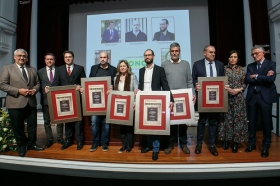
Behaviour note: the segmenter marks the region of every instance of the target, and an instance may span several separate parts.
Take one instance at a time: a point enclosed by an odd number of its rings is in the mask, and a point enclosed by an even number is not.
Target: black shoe
[[[19,146],[18,148],[18,152],[19,156],[24,157],[26,155],[27,147],[28,146]]]
[[[66,148],[70,147],[73,143],[67,140],[66,140],[64,144],[62,145],[61,150],[68,149]]]
[[[142,148],[141,151],[141,153],[146,153],[152,150],[151,148],[147,147],[146,148]]]
[[[256,145],[255,144],[253,145],[249,145],[245,150],[245,152],[251,152],[252,150],[256,150]]]
[[[127,146],[126,151],[126,152],[130,152],[132,150],[132,146]]]
[[[158,156],[159,152],[153,152],[152,155],[152,160],[154,160],[154,161],[158,159]]]
[[[83,143],[82,142],[78,142],[77,145],[77,150],[81,150],[83,147]]]
[[[238,143],[234,142],[233,141],[232,153],[237,153],[238,151]]]
[[[97,150],[98,146],[98,145],[99,144],[95,143],[91,146],[90,151],[91,152],[93,152]]]
[[[48,140],[45,145],[45,148],[50,148],[53,144],[53,140]]]
[[[65,141],[61,138],[59,138],[58,137],[57,142],[63,145]]]
[[[118,152],[119,153],[121,153],[126,150],[126,146],[122,146]]]
[[[201,153],[202,145],[196,145],[195,152],[195,154],[200,154]]]
[[[44,150],[44,148],[40,146],[39,146],[35,143],[31,144],[29,144],[27,148],[29,150],[38,150],[36,151]]]
[[[228,150],[229,146],[229,141],[224,140],[223,144],[223,148],[224,150]]]
[[[209,146],[208,148],[210,152],[213,156],[218,156],[218,153],[215,146]]]
[[[262,152],[261,153],[261,157],[265,158],[269,156],[269,149],[267,148],[263,148]]]

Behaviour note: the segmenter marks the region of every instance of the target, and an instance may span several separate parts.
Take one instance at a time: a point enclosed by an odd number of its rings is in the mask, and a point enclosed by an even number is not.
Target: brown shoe
[[[164,150],[165,155],[166,154],[170,154],[173,148],[173,147],[170,146]]]
[[[182,151],[186,154],[190,154],[190,149],[186,146],[188,145],[182,145],[181,150],[182,148]]]

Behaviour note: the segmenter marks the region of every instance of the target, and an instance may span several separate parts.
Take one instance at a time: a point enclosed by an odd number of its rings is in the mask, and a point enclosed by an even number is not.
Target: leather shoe
[[[132,146],[127,146],[126,151],[126,152],[130,152],[132,150]]]
[[[218,156],[218,153],[215,146],[209,146],[208,148],[210,152],[213,156]]]
[[[142,148],[141,151],[141,153],[146,153],[152,150],[151,148],[147,147],[146,148]]]
[[[229,141],[224,140],[223,144],[223,148],[224,150],[228,150],[229,145]]]
[[[238,143],[234,142],[233,141],[232,153],[237,153],[238,151]]]
[[[82,142],[78,142],[77,145],[77,150],[81,150],[83,147],[83,143]]]
[[[57,139],[57,142],[63,145],[65,141],[61,138]]]
[[[195,152],[195,154],[200,154],[201,153],[202,145],[196,145]]]
[[[158,156],[159,152],[153,152],[152,155],[152,160],[154,160],[154,161],[158,159]]]
[[[263,149],[261,153],[261,157],[265,158],[269,156],[269,150],[267,148],[263,148]]]
[[[29,144],[27,148],[29,150],[38,150],[36,151],[44,150],[44,148],[40,146],[39,146],[35,143],[31,144]]]
[[[53,144],[53,140],[48,140],[45,145],[45,148],[50,148]]]
[[[19,146],[18,151],[19,156],[24,157],[26,155],[27,147],[25,146]]]
[[[74,143],[71,143],[71,142],[67,140],[68,141],[64,141],[66,142],[62,145],[61,150],[67,149],[69,147]]]
[[[256,150],[256,145],[255,144],[253,145],[249,145],[245,150],[245,152],[251,152],[252,150]]]

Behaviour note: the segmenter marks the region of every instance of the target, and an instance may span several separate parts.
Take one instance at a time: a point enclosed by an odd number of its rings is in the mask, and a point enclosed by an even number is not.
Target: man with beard
[[[132,24],[133,26],[133,30],[129,32],[128,31],[125,35],[125,42],[134,42],[147,41],[147,35],[143,32],[140,30],[140,24],[139,20],[135,19],[134,19]]]
[[[170,45],[170,51],[171,59],[166,61],[162,63],[162,67],[163,67],[166,73],[167,80],[169,84],[171,90],[181,89],[188,88],[192,88],[193,90],[193,100],[195,104],[195,97],[196,99],[195,93],[193,87],[192,77],[189,62],[180,59],[180,47],[179,43],[175,42]],[[179,127],[179,134],[178,132],[179,139],[179,143],[180,147],[185,154],[190,154],[190,150],[187,146],[187,125],[185,124],[182,124],[178,125],[171,125],[170,130],[171,128],[170,135],[171,136],[168,136],[167,144],[167,148],[164,150],[165,154],[170,154],[172,150],[174,147],[174,142],[177,130]]]
[[[99,145],[100,143],[103,151],[108,151],[109,136],[110,128],[110,124],[106,122],[106,116],[104,115],[94,115],[92,116],[91,117],[91,126],[93,138],[92,139],[92,145],[90,149],[90,152],[96,151]],[[113,85],[115,74],[116,76],[116,67],[112,66],[108,63],[109,59],[107,52],[102,52],[100,53],[99,58],[100,63],[92,66],[91,68],[89,77],[99,77],[110,76],[111,78],[111,85]],[[101,137],[99,133],[100,125],[102,125],[102,130]]]
[[[146,65],[146,66],[140,69],[139,72],[139,83],[138,90],[141,91],[170,91],[170,89],[167,81],[165,72],[163,68],[154,64],[153,60],[154,58],[154,53],[151,49],[147,49],[144,53],[144,58]],[[159,151],[160,145],[160,135],[147,135],[147,147],[141,149],[141,153],[146,153],[151,150],[153,150],[152,159],[153,160],[157,160],[158,158]],[[173,99],[172,94],[170,98],[171,100],[169,107],[172,109],[173,105]]]
[[[160,25],[160,31],[155,33],[154,36],[153,41],[173,41],[175,40],[175,36],[174,33],[169,32],[167,29],[167,28],[169,25],[169,21],[166,19],[162,19]]]

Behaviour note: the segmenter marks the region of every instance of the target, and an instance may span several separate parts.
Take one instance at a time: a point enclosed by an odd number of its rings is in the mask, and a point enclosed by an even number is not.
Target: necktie
[[[69,77],[71,74],[71,73],[70,66],[66,67],[69,69],[67,70]]]
[[[258,72],[259,72],[261,67],[261,63],[259,61],[257,64]]]
[[[23,66],[19,67],[22,69],[22,73],[24,78],[26,82],[28,82],[28,78]]]
[[[50,81],[52,84],[53,80],[53,77],[52,68],[49,68],[49,72],[50,70],[49,75]]]
[[[210,68],[210,77],[213,77],[213,71],[212,66],[212,62],[209,62]]]
[[[257,66],[258,74],[260,72],[261,64],[260,62],[257,62]],[[256,92],[259,92],[260,91],[260,87],[258,86],[256,86],[255,89]]]

